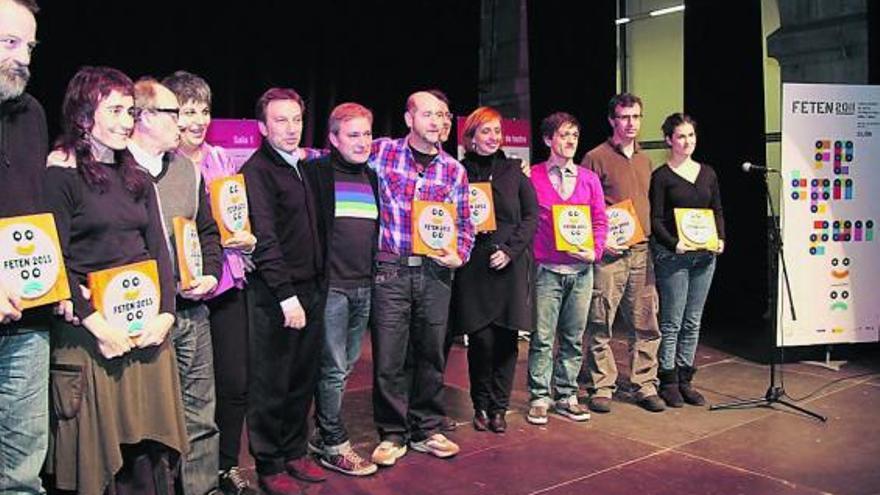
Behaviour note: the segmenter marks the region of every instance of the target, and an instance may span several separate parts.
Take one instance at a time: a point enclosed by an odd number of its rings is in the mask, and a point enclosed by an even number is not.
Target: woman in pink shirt
[[[220,489],[225,494],[248,495],[256,493],[248,484],[237,465],[242,427],[247,405],[248,332],[248,318],[244,287],[248,262],[246,255],[252,252],[258,240],[249,232],[238,232],[223,245],[223,269],[218,285],[206,302],[210,310],[215,380],[217,398],[216,421],[220,431]],[[204,142],[211,119],[211,89],[201,77],[180,70],[163,80],[163,84],[175,93],[180,104],[179,125],[182,131],[178,152],[186,156],[200,168],[206,188],[213,180],[237,174],[240,166],[233,163],[223,149]]]

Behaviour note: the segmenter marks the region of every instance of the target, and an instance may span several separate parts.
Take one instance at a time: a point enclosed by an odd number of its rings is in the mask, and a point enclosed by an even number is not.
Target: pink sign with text
[[[261,138],[257,121],[252,119],[213,119],[207,132],[206,140],[209,144],[224,148],[235,165],[240,166],[258,149],[261,143]]]

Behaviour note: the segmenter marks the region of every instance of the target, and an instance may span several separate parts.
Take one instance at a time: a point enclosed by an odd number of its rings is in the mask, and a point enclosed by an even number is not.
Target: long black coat
[[[491,233],[478,234],[469,262],[456,271],[454,280],[450,316],[450,328],[455,334],[471,333],[486,327],[491,323],[513,330],[532,331],[535,323],[535,311],[534,269],[532,242],[537,225],[538,209],[536,195],[530,180],[522,173],[519,159],[508,159],[500,150],[492,158],[491,180],[497,230]],[[462,161],[467,170],[469,183],[486,181],[487,177],[479,177],[480,172],[475,161],[476,156],[468,153]],[[511,257],[511,262],[500,271],[489,267],[489,258],[495,250],[496,245]]]

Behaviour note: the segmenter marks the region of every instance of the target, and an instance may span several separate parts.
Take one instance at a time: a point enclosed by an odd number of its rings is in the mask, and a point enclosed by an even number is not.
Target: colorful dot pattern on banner
[[[824,255],[825,251],[824,244],[831,242],[841,243],[858,242],[872,242],[874,239],[874,221],[869,219],[867,220],[836,220],[832,221],[824,220],[817,220],[813,222],[813,231],[809,238],[810,244],[809,251],[811,255]]]
[[[805,201],[809,198],[811,214],[824,214],[828,212],[828,203],[832,201],[849,201],[854,199],[854,181],[850,178],[815,178],[808,180],[800,176],[800,171],[793,171],[789,180],[790,194],[791,199],[797,201]]]
[[[819,170],[823,169],[826,164],[831,166],[835,175],[849,175],[850,171],[849,168],[854,159],[854,145],[852,141],[848,140],[844,141],[840,140],[818,140],[815,142],[814,159],[814,165],[815,169]]]

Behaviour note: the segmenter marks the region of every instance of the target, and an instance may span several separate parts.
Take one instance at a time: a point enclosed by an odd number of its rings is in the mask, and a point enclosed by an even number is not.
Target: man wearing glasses
[[[657,319],[657,295],[655,287],[653,268],[647,241],[630,246],[619,245],[609,236],[602,260],[596,264],[594,290],[587,324],[588,366],[592,384],[592,394],[588,404],[589,409],[598,413],[610,413],[612,395],[616,388],[617,369],[610,342],[616,316],[620,315],[631,333],[629,347],[631,354],[631,382],[634,386],[637,403],[650,412],[660,412],[666,408],[657,394],[658,349],[661,337]],[[633,204],[646,237],[650,236],[650,211],[648,191],[652,167],[651,159],[642,152],[636,140],[640,128],[642,113],[642,100],[635,95],[625,93],[614,96],[609,103],[607,117],[614,133],[608,140],[591,150],[583,159],[582,165],[595,172],[601,181],[608,206],[630,199]]]
[[[180,135],[178,126],[179,104],[173,92],[153,79],[145,78],[135,84],[135,125],[124,160],[132,159],[149,174],[156,185],[165,229],[178,283],[175,323],[171,333],[177,359],[190,450],[182,462],[182,483],[184,495],[204,495],[217,489],[219,455],[219,432],[214,419],[216,401],[214,384],[213,357],[208,309],[201,299],[216,287],[221,273],[222,257],[218,228],[213,218],[198,168],[183,155],[172,153],[178,146]],[[180,265],[187,261],[177,259],[173,241],[173,217],[183,217],[196,222],[202,253],[202,275],[197,275],[187,288],[180,284]]]

